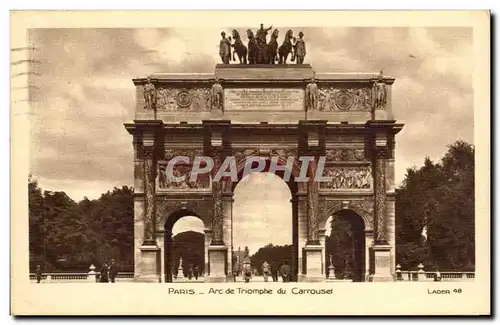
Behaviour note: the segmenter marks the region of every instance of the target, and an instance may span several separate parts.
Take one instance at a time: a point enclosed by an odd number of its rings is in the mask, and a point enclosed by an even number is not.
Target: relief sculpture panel
[[[361,161],[365,160],[365,156],[364,149],[327,149],[326,152],[326,162],[349,161]]]
[[[329,182],[322,182],[320,188],[324,190],[349,189],[371,189],[373,185],[373,180],[370,166],[365,167],[329,167],[325,168],[324,175],[326,177],[332,177],[332,180]]]
[[[207,87],[202,88],[184,89],[180,89],[163,87],[159,87],[157,90],[156,106],[158,111],[209,111],[212,103],[211,88]]]
[[[259,150],[255,148],[244,148],[246,149],[241,149],[233,150],[233,156],[235,157],[236,163],[238,166],[242,163],[244,163],[244,162],[247,157],[258,156],[259,156]]]
[[[319,111],[370,111],[372,106],[372,89],[368,87],[360,88],[341,89],[333,87],[321,87],[319,90],[319,100],[318,107]]]
[[[201,189],[206,189],[210,188],[210,177],[209,173],[199,174],[195,180],[191,181],[191,172],[193,167],[192,163],[194,160],[195,156],[199,156],[203,155],[203,150],[199,149],[182,149],[170,149],[165,151],[165,160],[159,161],[158,164],[158,171],[157,182],[159,190],[178,190]],[[172,167],[172,174],[167,173],[167,166],[169,161],[173,158],[179,156],[188,156],[190,163],[178,162]],[[177,180],[176,177],[184,177],[181,181]]]

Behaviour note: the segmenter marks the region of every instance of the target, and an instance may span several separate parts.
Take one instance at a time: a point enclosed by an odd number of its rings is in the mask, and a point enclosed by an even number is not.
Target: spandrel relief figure
[[[177,92],[176,90],[169,88],[159,88],[157,91],[157,104],[158,110],[165,111],[175,111],[177,110],[177,106],[175,98],[176,98]]]
[[[383,79],[383,71],[380,71],[380,73],[377,79],[374,83],[373,88],[373,104],[375,109],[384,109],[387,103],[387,87]]]
[[[292,56],[292,60],[293,62],[295,58],[297,64],[303,64],[305,56],[306,56],[306,46],[305,42],[303,38],[304,34],[301,30],[298,35],[300,37],[297,39],[294,38],[294,43],[293,48],[294,46],[294,52]]]
[[[319,97],[318,91],[318,87],[316,83],[314,78],[312,78],[306,87],[306,92],[305,90],[306,96],[306,109],[309,110],[316,110],[318,106],[318,95]]]
[[[166,169],[166,165],[159,165],[158,180],[158,185],[160,189],[166,188],[167,184]]]
[[[194,111],[204,111],[209,109],[210,107],[210,89],[206,88],[199,88],[197,89],[193,89],[192,92],[192,97],[191,110]]]
[[[226,38],[226,34],[223,30],[223,32],[221,32],[221,39],[219,49],[219,54],[224,65],[225,64],[229,64],[231,59],[231,44],[230,40]]]
[[[222,110],[223,106],[223,90],[222,86],[219,81],[219,79],[216,79],[215,82],[212,87],[211,92],[211,109],[214,110]]]
[[[357,88],[359,89],[354,89],[351,91],[355,94],[356,102],[356,107],[361,110],[369,110],[371,106],[371,100],[369,88]]]
[[[152,82],[151,83],[151,79],[148,75],[147,79],[147,83],[144,85],[143,90],[144,97],[145,103],[145,109],[149,109],[153,110],[156,109],[157,105],[157,93],[156,88]]]
[[[167,164],[160,164],[158,168],[158,187],[161,189],[198,189],[207,187],[207,179],[206,175],[198,175],[198,179],[195,181],[191,181],[191,171],[192,167],[188,165],[184,166],[183,165],[175,166],[172,171],[172,175],[168,175],[166,170]],[[183,179],[179,181],[174,178],[180,177]]]
[[[320,89],[318,90],[319,96],[319,102],[318,107],[319,111],[324,111],[327,109],[328,105],[327,99],[328,97],[328,93],[324,90],[326,89]]]

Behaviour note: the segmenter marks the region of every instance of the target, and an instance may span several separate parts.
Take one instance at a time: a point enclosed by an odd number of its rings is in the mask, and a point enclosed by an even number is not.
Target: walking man
[[[40,264],[39,266],[38,264],[35,271],[35,274],[37,283],[40,283],[42,275],[41,268]]]
[[[118,267],[115,262],[115,259],[112,259],[109,268],[109,273],[110,281],[111,283],[115,283],[115,279],[118,273]]]
[[[275,261],[275,263],[273,263],[273,265],[271,269],[272,279],[273,277],[273,282],[278,282],[278,265]]]
[[[268,261],[264,261],[262,265],[262,273],[264,280],[264,282],[268,282],[268,278],[271,272],[271,266],[266,262]]]
[[[196,280],[198,280],[199,274],[199,269],[198,265],[195,265],[194,270],[194,276]]]
[[[290,276],[291,270],[289,264],[288,266],[288,261],[285,261],[283,265],[281,266],[280,271],[281,277],[282,275],[283,282],[290,282]]]

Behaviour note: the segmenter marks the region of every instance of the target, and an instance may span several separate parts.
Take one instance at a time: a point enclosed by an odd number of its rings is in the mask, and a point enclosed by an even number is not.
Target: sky
[[[29,82],[39,87],[32,94],[30,169],[44,190],[64,191],[77,202],[86,196],[92,199],[113,188],[133,184],[133,155],[132,138],[122,124],[133,120],[135,95],[132,78],[159,72],[212,72],[219,61],[218,50],[221,28],[151,29],[31,29],[30,40],[37,48],[34,59],[40,61],[34,68],[39,75],[30,77]],[[308,53],[303,63],[310,63],[314,70],[322,72],[377,72],[383,68],[384,74],[396,78],[392,90],[394,115],[397,120],[406,125],[396,137],[396,183],[403,181],[407,167],[423,165],[425,156],[437,161],[445,154],[447,145],[459,139],[473,143],[473,29],[460,27],[416,28],[291,28],[297,33],[303,31]],[[277,211],[285,213],[289,203],[285,198],[288,190],[282,181],[258,176],[239,186],[235,195],[234,218],[251,219],[268,218],[278,226],[282,223]],[[284,234],[279,238],[258,238],[259,242],[291,243]],[[245,202],[238,203],[238,196],[243,197]],[[244,35],[245,27],[240,27],[240,34]],[[223,28],[229,36],[231,28]],[[278,27],[282,31],[291,27]]]

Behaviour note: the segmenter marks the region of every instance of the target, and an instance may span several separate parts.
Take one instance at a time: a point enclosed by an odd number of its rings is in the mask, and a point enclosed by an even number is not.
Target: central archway
[[[263,281],[261,274],[262,263],[266,261],[270,264],[272,272],[277,271],[285,261],[291,266],[291,281],[297,281],[298,273],[298,207],[296,198],[297,188],[292,171],[287,182],[285,172],[281,170],[270,173],[270,161],[266,160],[266,166],[262,171],[254,172],[248,175],[243,175],[241,167],[239,173],[239,181],[233,184],[233,209],[231,246],[232,266],[232,273],[236,275],[233,279],[237,281],[241,281],[240,275],[245,247],[248,247],[252,262],[253,276],[252,281]],[[273,277],[269,276],[269,281],[273,281]]]

